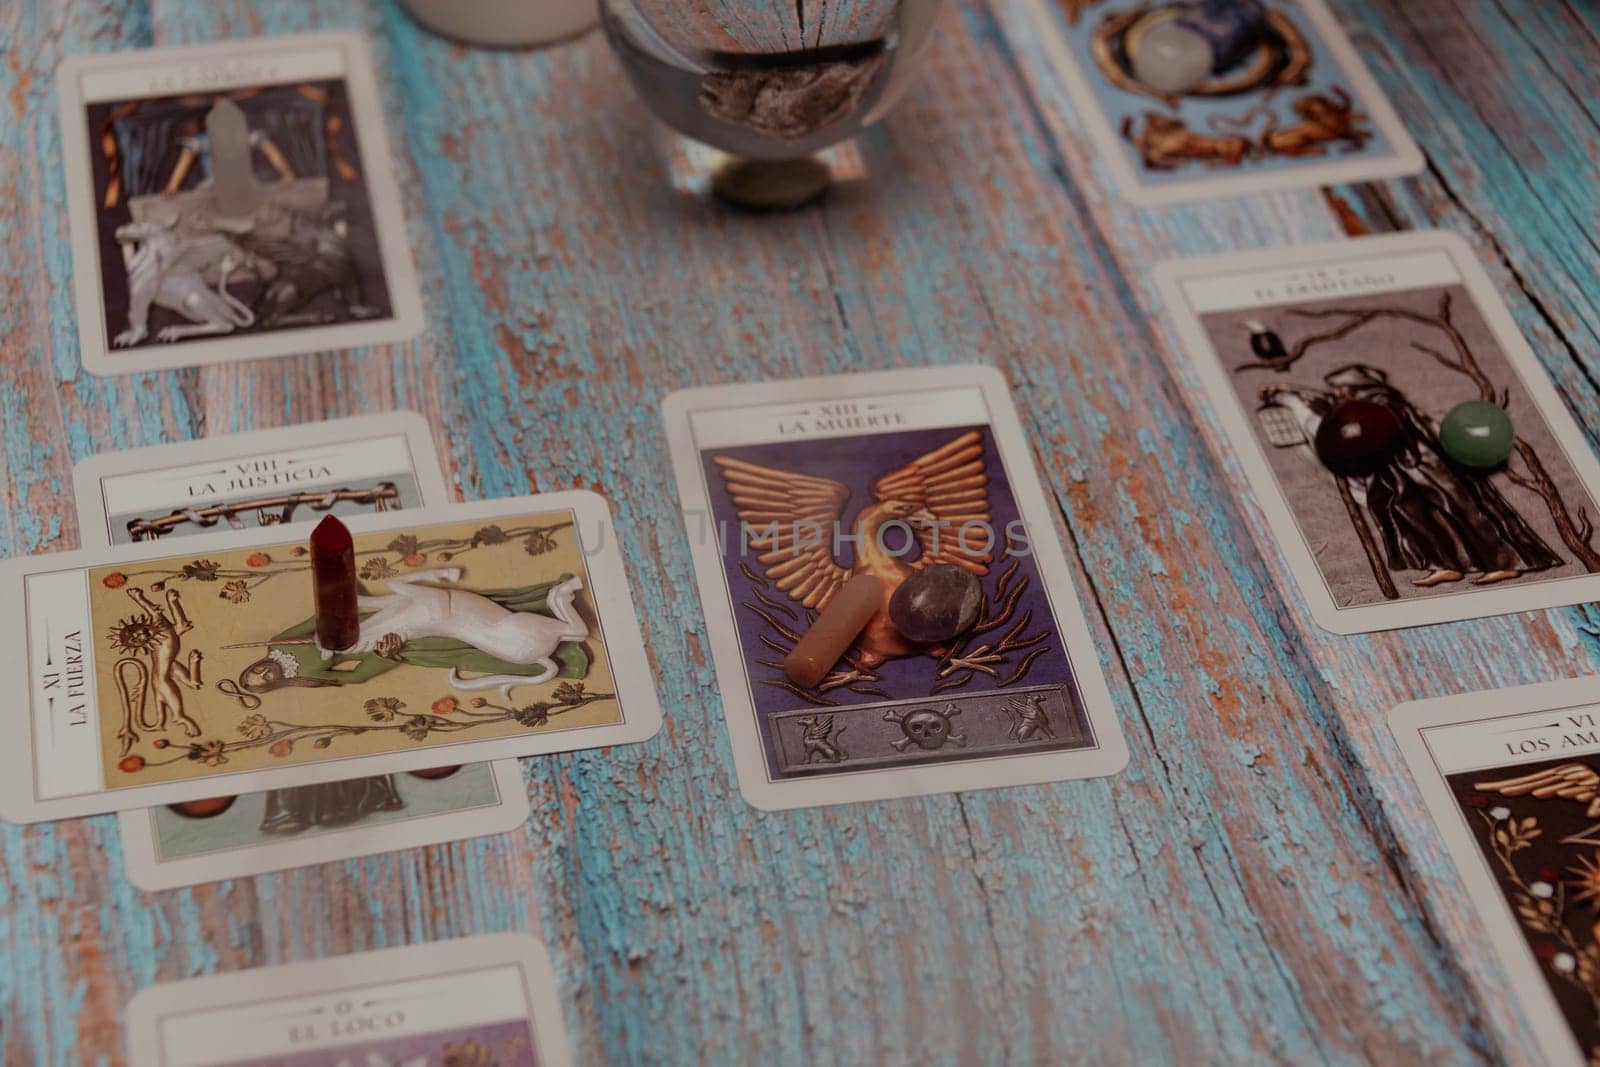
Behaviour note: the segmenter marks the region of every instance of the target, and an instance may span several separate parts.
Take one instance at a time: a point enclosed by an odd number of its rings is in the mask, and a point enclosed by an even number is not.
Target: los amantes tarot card
[[[73,471],[79,518],[86,543],[123,544],[209,532],[317,522],[325,514],[347,516],[447,504],[449,500],[426,420],[410,412],[351,418],[97,455],[81,461]]]
[[[95,374],[112,374],[403,341],[421,331],[422,311],[369,54],[358,34],[323,33],[68,59],[58,74],[83,365]]]
[[[142,990],[127,1007],[129,1059],[133,1067],[566,1067],[571,1062],[556,985],[543,943],[526,935],[501,933],[167,983]]]
[[[1410,703],[1393,711],[1390,724],[1490,941],[1503,962],[1548,1063],[1576,1067],[1600,1060],[1600,943],[1594,935],[1600,891],[1600,680],[1592,678]]]
[[[1325,5],[1316,0],[1031,0],[1045,43],[1123,195],[1136,204],[1159,204],[1269,190],[1404,176],[1423,169],[1423,157]]]
[[[1113,774],[1128,758],[1093,647],[1004,379],[990,368],[955,367],[691,390],[669,396],[665,407],[675,466],[742,792],[757,807],[778,809]],[[957,565],[980,578],[982,605],[972,628],[938,647],[900,639],[882,608],[826,679],[806,690],[789,681],[781,662],[844,582],[858,572],[879,576],[888,595],[915,572],[933,563]]]
[[[1593,534],[1600,466],[1466,244],[1449,234],[1425,233],[1360,239],[1336,244],[1164,264],[1157,275],[1181,335],[1318,623],[1335,632],[1351,633],[1456,620],[1589,601],[1600,597],[1600,549]],[[1516,438],[1507,462],[1489,469],[1464,467],[1446,456],[1441,437],[1445,416],[1468,401],[1496,404],[1508,414]],[[1324,420],[1361,408],[1383,415],[1394,446],[1368,471],[1338,473],[1322,461],[1317,442]]]
[[[359,642],[345,653],[325,654],[316,646],[313,595],[305,542],[272,529],[192,536],[177,544],[152,543],[11,561],[0,572],[0,636],[22,653],[0,666],[28,740],[3,754],[0,815],[25,822],[647,739],[660,727],[658,709],[607,506],[593,493],[575,492],[351,518],[362,594]]]

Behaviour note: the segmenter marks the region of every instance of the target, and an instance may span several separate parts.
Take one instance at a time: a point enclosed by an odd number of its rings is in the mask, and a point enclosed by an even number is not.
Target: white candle
[[[542,44],[572,36],[593,26],[598,18],[597,0],[402,0],[403,4],[420,23],[441,34],[473,44],[508,47]]]

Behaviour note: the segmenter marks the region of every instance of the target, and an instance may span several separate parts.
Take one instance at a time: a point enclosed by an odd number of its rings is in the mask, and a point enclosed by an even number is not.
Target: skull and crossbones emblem
[[[947,703],[942,710],[923,708],[901,712],[890,710],[884,712],[884,721],[895,723],[900,726],[905,736],[890,743],[898,752],[904,752],[913,744],[924,750],[933,751],[942,748],[948,742],[964,748],[966,744],[966,736],[958,733],[952,720],[961,714],[961,709],[953,703]]]

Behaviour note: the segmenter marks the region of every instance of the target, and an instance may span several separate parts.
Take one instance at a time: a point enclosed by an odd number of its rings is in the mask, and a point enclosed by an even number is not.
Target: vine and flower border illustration
[[[339,739],[394,732],[417,744],[436,736],[513,722],[527,729],[539,729],[557,717],[616,696],[611,693],[590,693],[581,682],[563,681],[546,700],[520,705],[499,705],[480,697],[464,702],[449,694],[436,699],[426,712],[414,712],[398,697],[367,698],[361,706],[368,723],[293,724],[252,712],[235,725],[240,739],[202,738],[176,744],[161,736],[150,741],[161,757],[124,754],[116,769],[127,774],[188,761],[215,767],[227,764],[230,755],[264,747],[272,758],[288,758],[300,744],[327,750]],[[410,533],[398,535],[381,548],[357,551],[360,579],[377,582],[433,563],[444,564],[482,548],[520,542],[525,553],[537,557],[557,549],[557,533],[574,525],[569,521],[507,527],[485,523],[467,537],[422,538]],[[226,567],[212,559],[196,558],[182,564],[108,573],[100,580],[105,589],[120,590],[137,580],[155,579],[146,588],[157,594],[178,583],[221,583],[218,596],[235,606],[246,605],[263,585],[282,575],[310,573],[309,550],[301,544],[288,549],[289,560],[276,559],[265,549],[247,555],[243,569]],[[125,653],[153,655],[155,645],[173,620],[138,613],[118,620],[107,636],[110,646]]]

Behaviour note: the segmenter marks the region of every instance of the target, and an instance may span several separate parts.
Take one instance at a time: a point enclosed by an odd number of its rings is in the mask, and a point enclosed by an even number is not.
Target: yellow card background
[[[572,573],[585,579],[575,605],[590,628],[588,676],[515,687],[508,701],[497,689],[466,691],[451,688],[447,669],[405,663],[362,683],[316,688],[291,687],[260,693],[260,708],[248,708],[218,684],[235,687],[242,671],[268,654],[268,641],[313,616],[314,600],[306,542],[299,540],[245,549],[178,556],[88,571],[105,785],[109,789],[218,776],[220,792],[232,773],[423,748],[440,748],[440,764],[452,763],[449,746],[538,732],[553,732],[617,724],[622,717],[590,587],[571,512],[497,516],[489,520],[410,527],[355,536],[357,562],[366,595],[386,594],[384,575],[457,567],[463,572],[456,588],[477,591],[534,586]],[[199,649],[201,688],[177,685],[186,712],[201,728],[199,737],[189,738],[174,716],[161,731],[134,727],[139,737],[125,757],[118,735],[125,711],[117,679],[119,663],[130,693],[137,693],[138,669],[125,664],[131,659],[152,667],[152,656],[139,645],[140,628],[127,623],[149,614],[128,595],[137,588],[164,611],[169,590],[177,593],[193,628],[181,636],[180,662]],[[510,712],[541,703],[552,704],[547,723],[520,723]],[[370,700],[401,702],[385,720],[374,719],[366,707]],[[575,684],[606,698],[570,707]],[[418,731],[417,716],[434,724],[422,739],[407,735]],[[158,713],[152,679],[146,714],[153,721]],[[438,721],[474,724],[462,729],[437,729]],[[336,727],[362,727],[360,733],[337,732]]]

